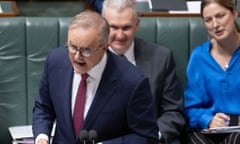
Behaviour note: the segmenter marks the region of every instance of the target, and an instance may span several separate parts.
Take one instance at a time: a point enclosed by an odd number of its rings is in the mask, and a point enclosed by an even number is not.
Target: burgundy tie
[[[78,136],[80,130],[82,126],[84,114],[84,110],[86,95],[87,85],[87,81],[86,81],[89,75],[86,73],[81,75],[81,82],[80,82],[78,90],[76,99],[75,104],[73,116],[74,128],[76,136]]]

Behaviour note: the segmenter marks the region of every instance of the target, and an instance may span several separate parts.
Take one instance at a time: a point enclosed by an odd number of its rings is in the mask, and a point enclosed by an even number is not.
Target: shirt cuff
[[[161,139],[162,135],[160,131],[158,131],[158,133],[159,141]]]
[[[40,134],[36,137],[35,144],[37,144],[38,140],[43,139],[49,141],[49,139],[47,135],[42,133]]]

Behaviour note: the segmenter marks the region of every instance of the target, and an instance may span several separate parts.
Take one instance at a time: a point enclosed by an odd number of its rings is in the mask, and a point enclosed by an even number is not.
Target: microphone
[[[81,130],[79,136],[81,142],[83,142],[83,144],[86,144],[89,139],[89,135],[87,130]]]
[[[96,131],[92,129],[92,130],[89,131],[89,140],[93,143],[91,144],[95,144],[95,143],[97,139],[98,138],[97,133]]]

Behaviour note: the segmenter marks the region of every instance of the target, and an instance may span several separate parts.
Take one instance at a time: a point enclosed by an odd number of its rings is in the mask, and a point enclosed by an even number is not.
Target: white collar
[[[134,41],[133,41],[129,48],[127,50],[124,54],[124,55],[128,60],[130,62],[135,65],[136,65],[135,57],[134,52],[134,45],[135,45]],[[114,53],[118,55],[119,55],[116,51],[112,50],[114,49],[109,46],[109,50]]]

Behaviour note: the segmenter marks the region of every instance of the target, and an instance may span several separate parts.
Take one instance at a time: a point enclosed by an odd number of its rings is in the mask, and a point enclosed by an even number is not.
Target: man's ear
[[[235,17],[235,20],[237,20],[239,13],[238,14],[238,9],[236,7],[233,9],[233,13]]]
[[[136,24],[136,31],[138,31],[140,24],[140,19],[141,18],[137,17]]]

